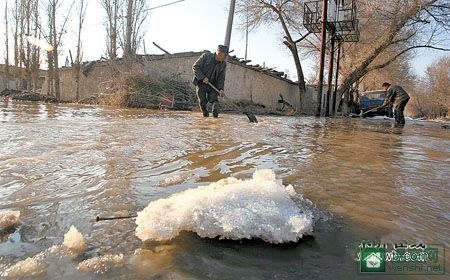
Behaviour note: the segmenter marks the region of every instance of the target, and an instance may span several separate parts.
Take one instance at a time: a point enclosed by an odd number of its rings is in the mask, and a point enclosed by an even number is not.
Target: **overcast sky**
[[[153,41],[171,53],[208,50],[214,51],[217,45],[224,44],[229,5],[229,0],[185,0],[175,4],[151,10],[144,25],[145,33],[145,50],[147,54],[162,54],[161,50],[154,46]],[[249,35],[248,50],[248,59],[252,60],[251,64],[260,64],[281,71],[288,72],[290,78],[295,80],[295,66],[289,52],[282,42],[278,26],[263,26]],[[83,61],[96,60],[102,56],[106,56],[106,37],[103,23],[105,19],[104,12],[100,5],[98,0],[88,0],[88,8],[82,35],[83,53]],[[60,48],[62,65],[71,50],[73,55],[75,52],[77,35],[76,30],[77,23],[74,18],[68,27],[68,32],[63,38],[63,44]],[[245,33],[233,27],[230,49],[234,49],[234,54],[242,59],[245,55]],[[421,75],[428,65],[434,61],[434,56],[439,55],[443,57],[443,53],[429,52],[424,52],[413,65],[417,73]],[[4,20],[0,24],[0,52],[5,58],[4,32],[5,34]],[[314,62],[302,60],[305,74],[307,78],[315,74],[311,68]],[[176,1],[178,0],[149,0],[149,7],[155,7]],[[0,0],[0,12],[3,16],[5,0]],[[239,20],[235,15],[234,22],[236,27]],[[15,1],[8,0],[10,8]],[[145,53],[142,46],[139,53]]]

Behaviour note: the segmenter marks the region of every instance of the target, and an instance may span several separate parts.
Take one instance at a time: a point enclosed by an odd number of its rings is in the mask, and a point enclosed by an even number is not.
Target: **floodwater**
[[[40,270],[33,272],[18,269],[17,278],[48,279],[381,279],[397,279],[398,276],[358,274],[356,258],[359,244],[364,240],[376,244],[440,244],[449,248],[450,208],[450,130],[442,128],[440,123],[409,120],[404,128],[391,127],[392,120],[375,119],[257,116],[259,123],[249,123],[245,115],[223,114],[217,119],[201,117],[199,112],[178,112],[31,103],[3,100],[0,104],[0,210],[20,210],[20,224],[0,237],[0,274],[26,258],[38,258]],[[151,202],[194,187],[206,185],[231,176],[243,179],[251,178],[256,169],[272,169],[284,185],[291,184],[297,192],[316,205],[314,235],[293,244],[271,244],[258,240],[235,241],[201,238],[194,233],[184,232],[174,239],[160,242],[143,242],[135,236],[136,223],[133,218],[95,222],[95,216],[107,217],[132,215],[144,209]],[[86,238],[87,249],[77,256],[51,255],[48,249],[61,243],[72,225]],[[108,255],[117,256],[121,261],[102,262],[86,270],[79,269],[79,264],[85,260]],[[448,279],[449,273],[443,275],[402,276],[402,279]],[[440,269],[450,271],[448,254]]]

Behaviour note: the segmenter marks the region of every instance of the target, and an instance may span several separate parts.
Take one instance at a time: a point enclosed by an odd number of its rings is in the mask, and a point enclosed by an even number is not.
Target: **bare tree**
[[[126,21],[126,29],[124,39],[124,57],[128,57],[132,55],[132,43],[133,25],[134,17],[133,8],[134,0],[127,0]]]
[[[113,60],[117,58],[118,42],[118,32],[119,34],[118,25],[119,21],[120,13],[124,0],[101,0],[101,4],[105,11],[107,16],[107,21],[105,25],[107,36],[107,51],[109,58]]]
[[[79,94],[80,88],[79,83],[80,79],[81,65],[82,56],[81,51],[81,33],[86,13],[87,7],[87,3],[85,3],[85,0],[79,0],[78,29],[77,51],[76,56],[75,66],[76,94],[76,101],[79,101]]]
[[[5,46],[6,54],[5,58],[4,75],[4,83],[7,89],[9,89],[10,72],[9,63],[10,63],[9,58],[9,39],[8,20],[8,1],[6,1],[5,6],[5,18],[4,16],[5,24]]]
[[[40,76],[40,48],[37,46],[32,46],[28,45],[31,49],[30,65],[31,77],[31,87],[33,91],[36,91],[37,87],[38,80]],[[39,12],[38,1],[33,1],[31,8],[30,14],[32,15],[33,25],[33,37],[40,38],[40,28],[41,24],[40,21]]]
[[[23,43],[21,34],[22,32],[22,22],[23,18],[22,13],[22,7],[20,1],[16,1],[12,11],[12,15],[14,20],[13,25],[13,31],[14,31],[13,35],[14,43],[13,41],[14,55],[14,68],[13,75],[16,81],[16,85],[17,89],[21,89],[20,78],[21,73],[18,69],[22,67],[21,62],[22,62],[21,57],[21,51]]]
[[[38,0],[32,0],[28,1],[24,0],[17,0],[14,5],[11,11],[13,20],[11,29],[12,31],[14,55],[14,66],[11,71],[9,67],[10,62],[9,52],[10,48],[9,43],[9,19],[7,5],[5,9],[6,33],[7,33],[5,42],[6,44],[8,72],[8,76],[13,76],[16,81],[16,88],[20,90],[23,89],[34,91],[37,89],[37,85],[40,73],[40,50],[38,46],[29,43],[28,39],[31,37],[38,38],[40,34],[41,23],[40,22]]]
[[[424,0],[420,1],[414,0],[387,0],[374,2],[359,1],[361,25],[361,42],[348,48],[342,63],[343,67],[343,79],[338,96],[345,94],[345,98],[349,99],[349,92],[353,84],[357,83],[367,74],[378,69],[383,69],[390,65],[401,57],[411,53],[420,48],[428,48],[449,51],[448,45],[450,45],[449,38],[440,35],[447,34],[450,29],[450,7],[447,0]],[[345,102],[343,102],[345,112]]]
[[[146,18],[148,13],[148,9],[146,9],[146,0],[127,0],[126,19],[124,23],[122,38],[124,54],[124,57],[129,58],[134,57],[141,42],[144,35],[141,29],[142,25]]]
[[[120,46],[123,52],[123,57],[130,58],[134,57],[142,41],[144,34],[141,28],[148,14],[148,9],[146,9],[146,0],[99,0],[106,13],[107,21],[105,25],[107,33],[107,39],[108,55],[110,59],[115,59],[117,56],[118,47]]]
[[[283,42],[291,53],[295,64],[298,78],[300,96],[300,100],[306,89],[305,79],[297,45],[305,36],[300,33],[307,34],[305,30],[301,27],[303,26],[301,22],[302,18],[301,12],[303,9],[303,1],[297,0],[243,0],[238,3],[237,13],[242,15],[245,22],[245,28],[253,29],[258,27],[262,24],[279,24],[284,34]],[[293,38],[295,37],[300,37],[297,39]]]
[[[414,74],[413,69],[410,62],[412,58],[411,55],[406,54],[382,69],[377,69],[370,72],[360,79],[358,85],[358,91],[367,91],[371,90],[380,89],[383,82],[397,81],[401,81],[402,87],[406,88],[408,92],[413,92],[409,89],[412,89],[416,86],[418,77]]]
[[[399,58],[414,54],[414,51],[420,48],[431,48],[445,51],[449,51],[450,40],[448,34],[450,27],[450,7],[447,0],[391,0],[371,1],[357,0],[361,30],[362,30],[359,44],[346,44],[340,65],[341,85],[338,92],[338,98],[344,96],[348,100],[351,89],[363,79],[368,73],[391,66],[408,67],[405,63],[395,63]],[[296,0],[242,0],[239,4],[238,12],[243,13],[249,11],[249,26],[255,28],[264,23],[279,23],[285,35],[284,39],[294,58],[298,72],[300,93],[302,91],[303,75],[300,62],[298,58],[298,51],[303,52],[312,51],[317,53],[319,40],[313,36],[299,44],[306,36],[301,22],[302,15],[297,12],[302,10],[304,1]],[[301,38],[294,40],[292,34],[295,34]],[[339,104],[339,99],[335,104]]]
[[[60,83],[59,69],[58,48],[61,43],[61,39],[65,31],[65,27],[71,17],[67,16],[70,14],[74,4],[74,1],[72,1],[65,17],[63,15],[63,19],[58,31],[57,28],[57,11],[59,12],[62,6],[61,5],[63,1],[57,0],[48,0],[46,8],[47,9],[49,28],[49,35],[50,43],[53,47],[53,51],[47,52],[48,56],[49,79],[53,82],[49,83],[50,96],[54,89],[56,99],[60,101],[61,96]]]
[[[410,114],[417,117],[437,118],[440,117],[448,117],[450,108],[450,56],[439,59],[436,63],[435,63],[428,67],[426,73],[419,86],[419,90],[412,98]]]

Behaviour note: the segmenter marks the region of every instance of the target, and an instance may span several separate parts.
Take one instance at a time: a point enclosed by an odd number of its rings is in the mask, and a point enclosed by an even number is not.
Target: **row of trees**
[[[5,80],[8,81],[12,78],[16,78],[18,89],[31,90],[36,89],[39,71],[44,58],[48,69],[48,94],[60,99],[60,91],[58,50],[62,43],[63,37],[67,35],[69,22],[73,26],[77,26],[77,42],[75,60],[70,52],[71,63],[76,69],[80,70],[83,57],[81,35],[88,4],[88,0],[18,0],[12,1],[6,0],[4,15],[5,31]],[[108,49],[108,56],[112,59],[117,58],[120,50],[125,57],[134,57],[143,37],[143,31],[141,27],[147,15],[146,0],[98,0],[104,9],[107,19],[105,26],[108,36],[106,42]],[[52,50],[42,54],[45,50],[27,40],[30,36],[39,41],[46,42],[52,46]],[[76,81],[77,87],[77,100],[79,95],[79,71],[77,71]]]
[[[417,50],[425,48],[446,51],[450,51],[450,8],[447,0],[380,0],[376,1],[353,0],[337,0],[341,5],[354,1],[357,7],[361,33],[359,43],[349,43],[341,42],[337,44],[341,49],[339,60],[338,104],[345,113],[347,104],[356,90],[366,90],[378,88],[383,80],[403,85],[414,95],[419,87],[418,80],[412,73],[410,62]],[[54,94],[59,100],[59,73],[58,48],[67,32],[68,21],[76,21],[78,39],[75,58],[71,63],[80,70],[82,58],[82,43],[80,39],[88,3],[86,0],[16,0],[9,7],[7,2],[5,10],[5,24],[7,36],[5,42],[7,50],[14,49],[14,54],[6,53],[6,65],[14,64],[15,69],[24,69],[25,89],[33,89],[41,62],[41,50],[24,39],[26,34],[48,41],[53,47],[53,51],[47,52],[46,57],[50,85],[48,94]],[[265,23],[279,27],[280,39],[291,54],[297,70],[300,100],[305,93],[307,79],[304,74],[302,62],[311,58],[318,61],[321,39],[317,34],[310,34],[303,25],[304,7],[305,0],[237,0],[237,12],[240,16],[242,29],[254,29]],[[141,27],[147,16],[148,8],[145,0],[98,0],[105,12],[106,45],[108,58],[114,60],[121,54],[126,58],[133,58],[142,42],[144,31]]]
[[[438,60],[437,62],[428,67],[424,78],[420,79],[417,89],[409,107],[409,114],[413,116],[431,118],[448,117],[450,113],[450,56]]]

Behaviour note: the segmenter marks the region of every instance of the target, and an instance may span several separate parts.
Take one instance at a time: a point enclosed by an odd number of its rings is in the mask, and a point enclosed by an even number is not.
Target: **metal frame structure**
[[[336,102],[338,75],[341,45],[344,42],[355,42],[359,41],[360,33],[359,22],[356,16],[356,7],[355,0],[351,0],[349,4],[344,4],[344,0],[317,0],[304,3],[304,12],[303,23],[306,29],[312,33],[321,33],[321,41],[318,90],[317,89],[318,102],[317,115],[324,116],[329,116],[334,114],[336,109]],[[323,73],[324,71],[327,31],[330,35],[329,59],[328,84],[328,88],[326,93],[322,98],[323,92]],[[335,50],[335,41],[338,41],[338,52],[334,92],[333,94],[332,84]]]
[[[355,42],[359,41],[360,32],[359,21],[356,17],[356,7],[355,0],[352,0],[349,4],[341,5],[336,5],[335,0],[329,0],[329,6],[327,16],[326,27],[329,32],[335,31],[335,38],[340,41],[347,42]],[[311,1],[304,4],[304,11],[303,24],[308,31],[312,33],[321,33],[323,2],[319,0],[315,1]]]

